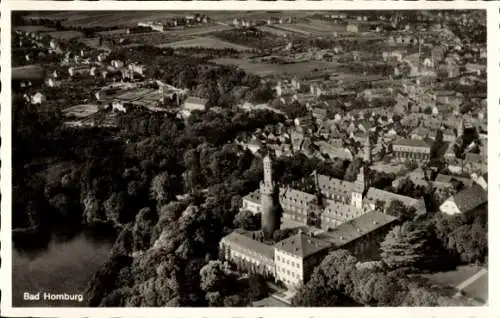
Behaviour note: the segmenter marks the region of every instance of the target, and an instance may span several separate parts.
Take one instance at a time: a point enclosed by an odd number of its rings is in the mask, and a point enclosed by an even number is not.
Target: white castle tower
[[[269,237],[278,227],[278,218],[276,214],[277,212],[275,205],[274,199],[275,185],[272,178],[272,161],[269,155],[266,155],[263,160],[264,172],[264,179],[260,185],[261,203],[262,213],[261,224],[261,228],[263,232],[265,237]]]

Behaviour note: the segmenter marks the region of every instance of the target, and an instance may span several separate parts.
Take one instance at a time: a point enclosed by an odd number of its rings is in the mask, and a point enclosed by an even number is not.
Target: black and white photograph
[[[136,11],[12,11],[10,16],[12,149],[12,307],[466,307],[488,305],[488,196],[487,9],[426,10],[364,10],[360,10]]]

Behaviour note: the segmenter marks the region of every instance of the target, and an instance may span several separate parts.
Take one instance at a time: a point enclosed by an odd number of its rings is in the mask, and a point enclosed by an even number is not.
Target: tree
[[[303,286],[292,300],[292,303],[299,306],[332,306],[338,304],[338,296],[343,295],[349,295],[353,290],[353,286],[351,277],[356,267],[357,260],[347,250],[337,250],[328,254],[318,266],[314,270],[308,282]]]
[[[123,192],[118,193],[114,192],[104,203],[104,209],[106,214],[107,220],[112,221],[116,225],[120,225],[122,220],[122,213],[125,207],[125,196]]]
[[[154,177],[151,183],[151,195],[152,199],[153,199],[160,202],[167,200],[171,197],[171,195],[169,191],[169,184],[170,178],[168,172],[164,172],[159,174]]]
[[[251,231],[255,231],[259,229],[261,220],[260,221],[261,215],[259,214],[253,214],[251,211],[247,210],[241,210],[241,211],[237,213],[234,219],[234,225],[237,227],[245,229]]]
[[[400,218],[400,220],[404,221],[413,219],[415,217],[416,213],[416,209],[413,207],[409,207],[407,206],[402,202],[398,200],[392,200],[388,207],[387,208],[386,213],[393,216]]]
[[[267,297],[269,292],[269,288],[263,276],[259,274],[250,274],[248,277],[248,296],[252,302],[253,301],[254,301]]]
[[[348,181],[352,182],[356,180],[361,167],[363,163],[361,159],[359,158],[355,158],[349,165],[346,170],[344,178],[345,181]]]
[[[352,296],[355,300],[363,304],[373,306],[390,306],[397,305],[397,299],[396,294],[401,290],[401,286],[399,286],[398,281],[390,277],[384,273],[376,270],[367,269],[357,270],[353,276],[353,280],[354,288]]]
[[[385,239],[381,244],[381,255],[385,264],[391,269],[415,270],[424,266],[426,262],[431,260],[433,253],[429,250],[427,233],[423,227],[411,222],[407,222],[400,226],[395,226],[387,235]]]
[[[152,209],[148,208],[142,208],[136,216],[132,231],[133,237],[133,243],[135,251],[141,251],[147,249],[150,245],[151,235],[153,228],[157,221],[157,215]]]
[[[239,295],[235,294],[227,297],[224,300],[224,307],[242,307],[247,305],[245,298]]]
[[[221,261],[215,260],[217,261],[210,261],[200,269],[200,286],[203,291],[208,292],[219,292],[223,293],[228,287],[229,279],[229,275],[227,275],[226,270],[223,265]]]

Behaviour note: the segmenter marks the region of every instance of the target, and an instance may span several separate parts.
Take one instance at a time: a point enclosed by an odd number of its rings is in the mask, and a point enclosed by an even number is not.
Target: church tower
[[[364,147],[364,161],[371,165],[372,162],[372,149],[371,145],[370,136],[367,136]]]
[[[276,209],[274,200],[275,192],[275,185],[272,178],[272,161],[270,156],[266,155],[263,160],[264,178],[260,185],[261,203],[262,216],[261,219],[261,228],[263,232],[265,237],[268,238],[278,227],[277,209]]]

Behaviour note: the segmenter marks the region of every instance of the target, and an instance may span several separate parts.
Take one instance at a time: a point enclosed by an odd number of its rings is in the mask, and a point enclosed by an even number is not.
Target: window
[[[277,260],[280,261],[280,256],[277,256]]]
[[[290,270],[286,270],[288,276],[289,274],[290,276]]]

